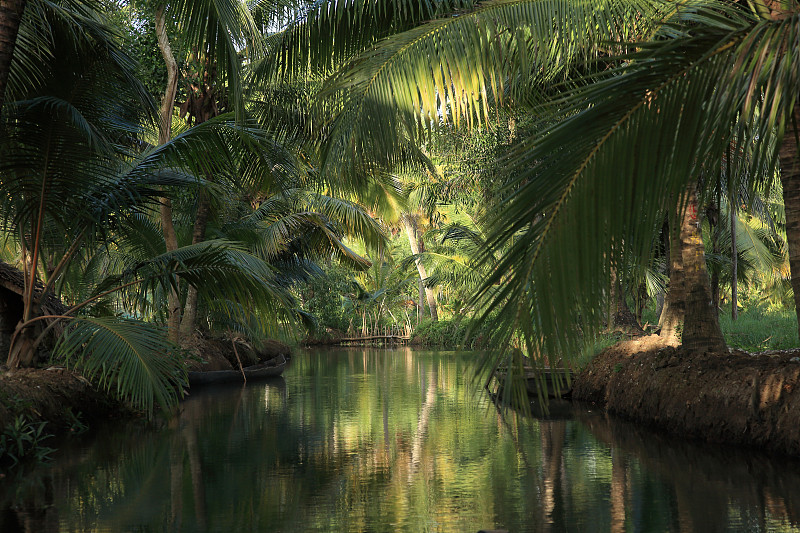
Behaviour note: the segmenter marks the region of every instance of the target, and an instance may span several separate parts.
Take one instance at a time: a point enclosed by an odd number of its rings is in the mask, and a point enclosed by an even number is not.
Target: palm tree
[[[414,261],[419,277],[419,297],[418,312],[421,317],[425,308],[423,302],[427,301],[431,319],[434,322],[438,321],[437,301],[436,290],[435,286],[428,284],[428,280],[429,276],[421,255],[425,253],[425,248],[422,231],[421,217],[418,214],[406,213],[401,214],[401,223],[406,234]]]
[[[722,350],[721,335],[708,309],[703,256],[699,239],[695,187],[707,187],[713,180],[687,182],[688,177],[719,174],[731,142],[738,143],[736,153],[754,139],[745,132],[758,131],[759,145],[749,164],[758,170],[778,156],[765,139],[779,138],[796,104],[796,80],[781,73],[797,71],[797,45],[784,40],[795,31],[788,19],[780,23],[759,21],[729,6],[719,5],[708,12],[708,23],[688,34],[646,47],[633,57],[629,67],[579,93],[567,102],[592,108],[577,113],[547,131],[547,137],[522,157],[537,170],[522,177],[529,182],[514,192],[519,201],[529,201],[546,192],[552,195],[548,201],[531,203],[533,212],[552,213],[544,225],[526,229],[530,236],[517,240],[517,268],[522,268],[524,284],[546,279],[552,290],[563,296],[575,290],[574,281],[560,281],[560,276],[537,271],[536,261],[564,266],[565,253],[558,242],[561,237],[583,250],[591,243],[576,236],[588,221],[569,219],[578,212],[609,235],[638,226],[645,237],[658,225],[651,214],[676,209],[660,199],[681,198],[680,239],[683,246],[670,255],[683,259],[686,314],[683,342],[699,349]],[[521,220],[530,220],[529,210],[514,198],[495,223],[524,231]],[[748,59],[768,49],[787,50],[787,55],[768,65]],[[626,253],[645,257],[647,240],[628,239]],[[609,204],[618,208],[620,196],[627,208],[636,208],[636,222],[627,213],[615,215],[607,211]],[[629,182],[618,181],[605,193],[606,177],[630,172]],[[512,232],[495,232],[496,242],[504,242]],[[585,269],[598,272],[603,267],[588,260]],[[591,241],[598,237],[597,231],[584,231]],[[740,173],[733,173],[731,186],[736,186]],[[617,105],[610,98],[627,100],[629,104]],[[671,146],[671,154],[660,155],[664,146]],[[535,298],[541,306],[539,289],[534,288]],[[717,85],[716,79],[725,79],[726,85]],[[574,277],[584,273],[580,270],[571,272]],[[724,13],[722,20],[710,17]],[[688,184],[688,194],[679,190]],[[532,250],[533,258],[522,258]],[[564,177],[559,185],[556,176]]]
[[[167,20],[173,20],[176,28],[180,28],[181,36],[190,52],[189,62],[193,71],[186,78],[186,100],[181,107],[181,114],[200,124],[219,114],[218,100],[227,97],[239,118],[243,110],[240,51],[252,56],[252,46],[258,35],[255,25],[245,4],[237,0],[218,2],[180,0],[172,2],[159,2],[155,8],[154,21],[158,44],[167,70],[167,79],[159,115],[160,119],[159,144],[168,142],[172,134],[172,122],[179,82],[178,64],[171,45]],[[186,337],[194,331],[198,294],[192,287],[189,291],[183,314],[177,290],[170,291],[168,298],[169,315],[168,324],[171,339],[177,342],[183,333]],[[178,244],[170,197],[164,196],[160,202],[161,220],[167,250],[177,250]],[[205,237],[205,227],[210,207],[205,191],[199,188],[192,243],[202,242]],[[213,177],[213,169],[208,168],[204,170],[207,177]],[[227,83],[227,92],[219,86],[223,81]]]

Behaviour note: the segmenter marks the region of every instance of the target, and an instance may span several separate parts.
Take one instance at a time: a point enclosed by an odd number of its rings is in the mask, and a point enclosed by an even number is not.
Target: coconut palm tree
[[[570,324],[595,318],[610,274],[609,266],[645,257],[664,211],[672,213],[675,241],[685,244],[679,256],[690,264],[685,304],[698,330],[683,334],[697,349],[722,349],[721,336],[709,309],[696,214],[697,196],[703,197],[710,179],[696,181],[705,173],[719,173],[731,141],[743,146],[754,139],[746,133],[754,130],[760,139],[792,140],[797,90],[796,2],[749,3],[771,18],[765,21],[734,2],[530,2],[489,2],[460,17],[443,18],[389,38],[359,56],[329,79],[326,95],[341,103],[341,110],[330,123],[328,164],[344,173],[398,157],[403,135],[450,118],[476,122],[489,119],[489,101],[512,98],[536,102],[542,96],[541,83],[557,81],[574,65],[587,65],[586,58],[601,57],[600,67],[622,65],[590,79],[590,88],[569,89],[570,97],[550,101],[565,120],[548,119],[546,134],[523,144],[516,161],[521,172],[507,185],[490,244],[498,248],[513,240],[515,246],[490,283],[510,281],[499,299],[492,300],[488,310],[498,310],[508,323],[526,331],[526,339],[549,338],[547,351],[571,351]],[[785,194],[793,195],[796,143],[781,151]],[[756,167],[777,160],[776,143],[763,142],[748,159]],[[632,38],[653,42],[626,48]],[[594,165],[603,163],[605,171],[595,175]],[[787,219],[791,219],[791,198],[787,198]],[[727,88],[717,84],[718,79],[731,80]],[[533,340],[529,352],[542,352]],[[614,173],[615,182],[600,179]]]
[[[167,143],[172,135],[172,123],[179,83],[178,60],[172,47],[170,33],[178,30],[188,57],[181,58],[188,69],[184,74],[185,100],[180,107],[180,113],[191,123],[200,124],[218,115],[223,101],[227,102],[239,118],[243,117],[242,80],[242,54],[251,60],[260,36],[246,4],[237,0],[215,2],[188,0],[178,0],[171,2],[157,2],[152,14],[158,45],[167,69],[167,79],[159,113],[160,123],[159,144]],[[198,293],[190,287],[183,311],[177,290],[171,291],[168,296],[169,319],[167,324],[171,340],[178,342],[182,331],[185,337],[193,331],[197,311]],[[198,189],[192,243],[199,243],[205,239],[205,229],[210,209],[210,200],[202,188]],[[167,250],[175,250],[178,246],[178,239],[173,219],[171,200],[166,194],[160,201],[161,222]],[[205,168],[205,177],[212,181],[215,173],[212,168]]]
[[[577,301],[593,301],[591,284],[603,284],[599,277],[586,284],[574,282],[589,273],[603,271],[594,253],[575,269],[570,268],[560,238],[582,250],[596,250],[591,243],[605,238],[602,248],[611,248],[620,235],[628,235],[625,254],[645,257],[649,235],[658,224],[651,214],[674,210],[679,197],[681,253],[671,254],[682,258],[686,296],[684,343],[699,349],[723,350],[721,335],[708,310],[705,275],[698,232],[697,199],[714,180],[697,181],[698,176],[720,174],[733,141],[739,154],[755,139],[746,132],[756,131],[759,141],[747,164],[756,169],[768,168],[778,160],[771,138],[784,139],[796,104],[797,80],[794,74],[800,58],[797,43],[791,40],[796,31],[797,17],[779,22],[759,20],[732,6],[721,3],[705,10],[705,22],[688,33],[642,47],[640,53],[629,55],[630,65],[561,102],[575,104],[574,115],[551,127],[535,148],[521,148],[521,158],[535,170],[531,173],[524,173],[506,207],[494,222],[505,229],[494,233],[495,243],[504,242],[515,232],[524,231],[525,237],[515,237],[516,257],[504,266],[521,268],[521,287],[531,287],[528,303],[516,302],[550,333],[566,323],[554,323],[531,305],[534,300],[541,307],[551,293],[560,297],[586,290]],[[761,62],[752,59],[767,50],[786,51],[773,61]],[[729,186],[737,187],[742,172],[732,172]],[[547,280],[547,294],[538,288],[535,280]],[[626,175],[611,187],[609,175]],[[542,224],[536,224],[534,213],[546,213]],[[641,241],[626,232],[640,228]],[[591,308],[582,308],[579,314],[590,317]],[[549,194],[549,199],[532,203],[532,199]],[[572,279],[561,277],[565,264]],[[769,171],[762,173],[762,181],[773,175]]]

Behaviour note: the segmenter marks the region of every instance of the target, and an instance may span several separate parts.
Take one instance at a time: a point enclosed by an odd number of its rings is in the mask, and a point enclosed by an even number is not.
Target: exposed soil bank
[[[46,421],[48,434],[69,431],[74,424],[76,416],[83,424],[111,418],[130,417],[136,414],[121,402],[112,398],[109,394],[97,388],[79,374],[57,366],[46,369],[21,369],[10,372],[0,369],[0,433],[19,415],[24,415],[31,421]],[[289,345],[272,340],[263,341],[257,349],[241,339],[232,340],[197,338],[189,348],[196,354],[187,364],[188,370],[214,370],[238,368],[237,355],[244,367],[271,359],[278,355],[288,356],[291,351]]]
[[[77,416],[82,423],[87,423],[116,416],[132,414],[125,407],[94,387],[88,380],[76,373],[59,367],[52,367],[48,369],[22,369],[12,372],[3,371],[0,375],[0,431],[8,425],[19,415],[24,415],[31,421],[48,421],[48,432],[68,431],[73,425]]]
[[[770,451],[800,456],[800,350],[767,352],[753,355],[739,350],[724,354],[706,353],[691,353],[656,336],[650,336],[620,343],[600,353],[574,381],[573,400],[591,402],[606,408],[610,413],[647,425],[661,428],[677,435],[709,441],[759,447]]]
[[[261,363],[282,355],[288,359],[291,355],[291,348],[286,344],[276,340],[267,339],[262,341],[255,347],[244,339],[238,338],[202,337],[197,336],[185,345],[193,353],[193,358],[186,361],[187,370],[194,371],[212,371],[238,369],[240,361],[243,367]]]

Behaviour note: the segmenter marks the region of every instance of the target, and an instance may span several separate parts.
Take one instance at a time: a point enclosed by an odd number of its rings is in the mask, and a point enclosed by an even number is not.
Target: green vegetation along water
[[[182,404],[180,416],[151,431],[134,424],[98,433],[92,441],[64,447],[53,464],[0,483],[0,531],[170,531],[469,532],[491,527],[513,531],[800,531],[800,464],[793,460],[770,458],[751,451],[688,444],[613,421],[591,410],[576,410],[569,419],[541,420],[502,416],[472,384],[468,371],[475,354],[404,349],[349,349],[301,351],[281,379],[239,387],[197,390]]]

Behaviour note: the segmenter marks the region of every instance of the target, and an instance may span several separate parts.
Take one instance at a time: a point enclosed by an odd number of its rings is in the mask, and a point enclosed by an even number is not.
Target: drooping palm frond
[[[487,313],[497,311],[506,340],[516,331],[522,332],[528,354],[540,359],[578,352],[581,336],[574,325],[580,323],[586,329],[600,323],[604,288],[609,284],[611,266],[645,262],[665,211],[680,205],[683,190],[707,172],[717,172],[733,145],[737,154],[753,141],[746,132],[756,131],[762,140],[780,135],[800,89],[800,16],[780,23],[757,22],[742,15],[738,18],[693,26],[690,33],[650,45],[640,44],[641,52],[627,56],[629,65],[554,103],[569,116],[533,140],[523,142],[514,163],[521,173],[507,184],[501,206],[487,224],[495,229],[488,239],[491,249],[510,247],[481,291],[487,295],[496,282],[504,286],[487,301]],[[772,179],[777,155],[772,141],[751,151],[748,166],[766,171],[763,179]],[[777,50],[787,51],[780,56],[771,55]]]
[[[230,221],[219,228],[220,235],[227,235],[247,243],[256,254],[269,262],[286,261],[293,257],[300,259],[328,259],[334,255],[358,270],[369,266],[369,261],[354,253],[341,239],[348,237],[362,241],[372,249],[380,249],[385,241],[384,229],[363,208],[355,203],[300,189],[293,189],[261,199],[260,205],[250,213]]]
[[[268,82],[286,76],[293,78],[329,73],[336,67],[372,45],[383,37],[412,28],[421,23],[445,14],[456,12],[474,6],[474,0],[441,0],[425,2],[402,1],[377,1],[351,0],[340,2],[319,0],[299,5],[291,10],[279,10],[271,9],[273,28],[268,40],[268,52],[263,60],[255,65],[253,71],[255,79]]]
[[[177,349],[167,341],[164,331],[154,324],[115,317],[94,318],[82,316],[71,320],[55,349],[55,358],[62,358],[69,367],[77,370],[103,388],[148,413],[152,413],[156,405],[168,412],[176,405],[187,383],[185,370]]]
[[[325,131],[327,148],[323,154],[324,168],[332,172],[348,174],[362,172],[376,163],[390,168],[407,161],[403,154],[419,131],[452,121],[478,125],[491,122],[490,107],[513,87],[525,88],[511,92],[512,96],[539,90],[568,73],[577,65],[620,48],[610,43],[623,43],[650,35],[670,22],[681,17],[698,18],[693,0],[684,2],[612,0],[594,1],[570,0],[497,0],[480,4],[474,10],[440,18],[384,40],[346,65],[328,80],[323,96],[334,117]]]
[[[106,211],[106,219],[110,209],[120,209],[132,199],[122,200],[122,195],[148,195],[135,182],[153,181],[153,177],[141,177],[120,183],[126,165],[121,160],[129,154],[135,136],[152,103],[141,90],[141,83],[133,79],[133,68],[129,58],[120,52],[108,30],[97,21],[65,12],[56,17],[50,11],[64,11],[64,6],[52,5],[39,23],[47,26],[46,53],[35,55],[27,61],[41,61],[41,70],[48,74],[41,80],[31,80],[12,93],[16,100],[7,102],[2,111],[4,133],[0,138],[0,182],[6,194],[2,199],[3,226],[7,229],[24,226],[41,216],[43,222],[36,231],[59,231],[71,241],[81,226],[102,224],[97,209]],[[101,194],[103,184],[112,184]],[[96,199],[95,212],[89,211]],[[65,22],[71,16],[79,18]]]
[[[14,58],[9,74],[6,101],[25,99],[30,93],[57,76],[57,70],[69,65],[81,55],[83,64],[89,64],[98,59],[109,62],[102,70],[109,85],[116,84],[116,93],[119,98],[118,104],[124,104],[127,96],[151,117],[155,117],[155,106],[135,73],[134,61],[121,49],[119,36],[108,20],[106,7],[93,0],[63,0],[56,2],[45,0],[35,0],[27,3],[17,40]],[[92,58],[84,55],[87,49],[93,49],[96,57]]]
[[[233,331],[239,333],[252,340],[276,338],[303,320],[296,307],[278,306],[268,309],[261,307],[256,308],[247,302],[240,302],[229,300],[211,300],[206,302],[206,312],[209,326],[214,331]]]
[[[339,231],[344,235],[362,241],[368,249],[379,253],[384,248],[386,239],[385,230],[378,221],[365,211],[363,207],[351,201],[317,193],[313,193],[307,196],[308,210],[319,213],[334,223]]]
[[[100,295],[119,286],[129,283],[136,283],[148,290],[158,286],[165,288],[176,283],[176,277],[195,287],[208,299],[235,299],[239,301],[252,301],[254,306],[288,305],[283,288],[275,283],[273,269],[266,263],[250,253],[238,243],[216,239],[193,245],[186,246],[154,257],[117,276],[113,276],[97,287],[96,294]]]

